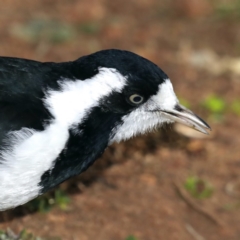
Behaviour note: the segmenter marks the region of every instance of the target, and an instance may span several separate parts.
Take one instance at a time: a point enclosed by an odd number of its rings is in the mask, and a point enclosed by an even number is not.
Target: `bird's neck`
[[[70,135],[69,139],[64,149],[59,156],[56,161],[54,167],[50,170],[44,173],[41,179],[40,185],[42,186],[42,192],[45,192],[59,184],[65,180],[80,173],[84,171],[91,165],[95,162],[96,159],[100,157],[109,143],[109,140],[112,136],[113,130],[116,126],[116,125],[121,123],[122,115],[118,114],[114,114],[109,112],[104,112],[98,107],[94,107],[86,120],[73,129],[69,131]]]

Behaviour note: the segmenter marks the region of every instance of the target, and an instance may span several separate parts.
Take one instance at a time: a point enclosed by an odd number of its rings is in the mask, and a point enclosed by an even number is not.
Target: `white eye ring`
[[[140,95],[138,94],[134,94],[130,96],[129,99],[131,102],[131,103],[135,104],[139,104],[143,102],[144,98]]]

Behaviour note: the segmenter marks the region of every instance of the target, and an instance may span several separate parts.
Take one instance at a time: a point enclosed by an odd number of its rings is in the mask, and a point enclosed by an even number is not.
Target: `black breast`
[[[55,164],[52,170],[44,173],[41,179],[40,185],[42,186],[42,193],[43,193],[54,187],[67,179],[80,173],[84,171],[93,164],[95,160],[101,156],[105,149],[108,145],[109,139],[111,135],[112,129],[117,125],[121,124],[121,119],[123,115],[115,113],[108,112],[104,112],[98,107],[94,107],[89,113],[84,121],[74,129],[69,130],[70,137],[64,149],[56,160]]]

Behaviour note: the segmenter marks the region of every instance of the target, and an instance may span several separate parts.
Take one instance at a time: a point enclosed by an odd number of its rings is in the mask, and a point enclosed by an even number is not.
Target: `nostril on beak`
[[[179,112],[181,112],[185,110],[180,106],[182,105],[176,104],[174,107],[175,110]]]

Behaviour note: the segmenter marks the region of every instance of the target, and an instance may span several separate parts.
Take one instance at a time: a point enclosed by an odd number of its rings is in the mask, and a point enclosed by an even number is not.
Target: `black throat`
[[[105,112],[99,107],[94,107],[82,123],[76,126],[69,130],[69,139],[65,147],[57,159],[56,158],[55,164],[52,170],[47,171],[42,175],[40,185],[42,188],[41,192],[43,193],[54,187],[67,179],[71,177],[79,174],[84,171],[93,164],[96,159],[100,157],[108,145],[112,132],[115,126],[121,124],[123,114],[114,113],[110,112]]]

